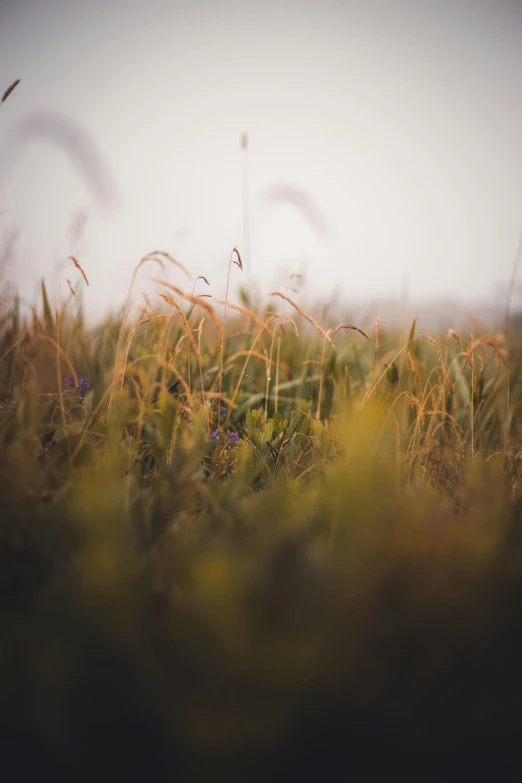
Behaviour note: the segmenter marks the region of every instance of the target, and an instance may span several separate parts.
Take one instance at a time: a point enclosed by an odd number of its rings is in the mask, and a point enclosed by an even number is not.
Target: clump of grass
[[[32,752],[45,747],[39,769],[88,775],[102,766],[102,737],[105,769],[183,779],[265,779],[286,765],[292,777],[328,760],[356,775],[381,773],[380,763],[358,749],[372,747],[392,753],[399,769],[444,773],[445,758],[483,768],[500,754],[478,740],[501,729],[505,737],[520,718],[518,598],[522,581],[520,536],[521,384],[519,339],[476,333],[469,341],[453,330],[442,336],[417,333],[415,320],[405,344],[378,319],[374,338],[349,322],[328,328],[283,293],[273,293],[293,308],[292,315],[233,304],[217,301],[184,289],[158,278],[158,288],[138,310],[130,294],[122,313],[88,330],[71,296],[53,308],[44,283],[41,303],[24,314],[15,298],[0,326],[0,488],[4,504],[0,527],[0,620],[9,642],[0,655],[0,726]],[[143,257],[135,272],[151,261],[163,268],[167,257],[157,253]],[[239,252],[233,251],[229,265],[241,268]],[[508,717],[504,694],[513,694]]]

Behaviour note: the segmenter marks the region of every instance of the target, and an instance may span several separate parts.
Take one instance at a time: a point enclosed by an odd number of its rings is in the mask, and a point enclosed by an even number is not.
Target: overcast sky
[[[0,94],[18,77],[22,82],[0,108],[0,245],[5,245],[15,228],[20,231],[8,274],[30,299],[41,276],[53,280],[58,261],[71,253],[77,254],[91,279],[85,298],[88,309],[120,303],[140,256],[157,248],[171,252],[196,275],[207,275],[213,296],[222,295],[230,251],[234,245],[246,254],[243,230],[241,131],[249,131],[248,169],[251,273],[265,291],[305,265],[309,289],[316,295],[339,291],[348,299],[379,296],[398,297],[405,282],[413,299],[442,294],[449,298],[493,300],[509,278],[522,224],[522,0],[326,0],[322,2],[201,0],[89,0],[0,0]],[[83,210],[88,218],[79,245],[70,231],[74,216]],[[168,278],[188,289],[191,284],[172,270]],[[143,287],[156,270],[143,270]]]

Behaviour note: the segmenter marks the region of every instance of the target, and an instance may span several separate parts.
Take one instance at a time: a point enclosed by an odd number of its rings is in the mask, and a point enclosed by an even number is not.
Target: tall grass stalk
[[[221,409],[222,405],[221,401],[222,395],[223,371],[224,365],[224,355],[226,335],[227,314],[229,287],[232,263],[236,265],[243,271],[243,264],[239,253],[236,247],[234,247],[231,253],[228,269],[224,308],[223,327],[222,333],[220,362],[219,383],[218,418],[218,430],[221,422]],[[234,259],[234,254],[236,255],[236,259]]]

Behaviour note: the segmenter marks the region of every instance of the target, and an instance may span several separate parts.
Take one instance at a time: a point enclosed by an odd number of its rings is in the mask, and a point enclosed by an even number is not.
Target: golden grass
[[[153,281],[160,284],[177,293],[180,297],[205,310],[205,311],[220,334],[224,328],[221,324],[216,316],[214,308],[201,297],[184,291],[178,287],[171,284],[163,280],[154,278]]]
[[[277,296],[288,302],[296,311],[300,315],[306,320],[333,346],[333,340],[325,330],[317,322],[314,318],[306,313],[291,299],[283,293],[278,291],[270,292],[270,296]]]
[[[86,274],[83,268],[78,260],[73,256],[68,256],[68,259],[72,260],[76,268],[79,270],[83,277],[87,286],[89,286],[89,282]]]

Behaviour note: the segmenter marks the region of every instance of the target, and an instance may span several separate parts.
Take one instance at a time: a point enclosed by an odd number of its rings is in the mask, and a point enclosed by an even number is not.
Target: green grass
[[[242,310],[159,283],[146,312],[136,312],[130,295],[124,313],[88,329],[76,296],[52,304],[42,282],[42,301],[24,314],[18,300],[4,300],[0,333],[0,622],[0,716],[6,757],[68,779],[112,774],[195,780],[291,779],[332,769],[369,781],[384,771],[416,772],[418,779],[462,779],[463,770],[509,771],[511,744],[521,725],[519,602],[522,586],[522,544],[520,536],[520,340],[499,335],[425,335],[414,322],[406,341],[382,324],[371,334],[323,323],[276,296],[266,312],[244,292]],[[171,262],[166,254],[152,254],[143,261]]]

